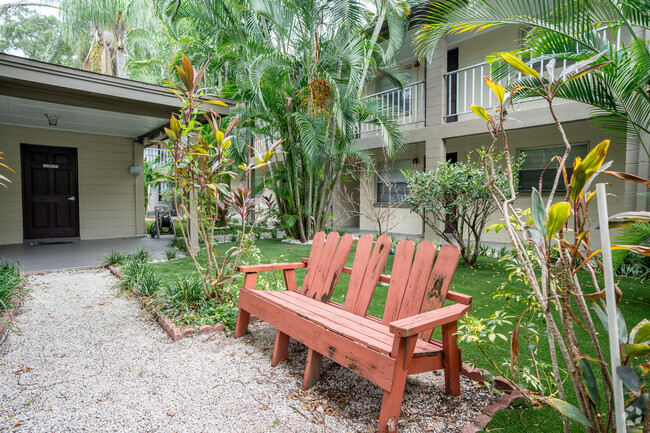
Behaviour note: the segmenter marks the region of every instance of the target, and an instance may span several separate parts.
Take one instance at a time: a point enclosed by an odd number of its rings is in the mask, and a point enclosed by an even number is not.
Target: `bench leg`
[[[322,354],[321,354],[309,348],[303,383],[303,389],[308,389],[312,387],[319,379],[321,370],[322,360]]]
[[[244,336],[247,332],[250,318],[250,313],[240,308],[238,313],[235,330],[234,337],[237,338]]]
[[[453,322],[442,326],[443,359],[445,382],[445,392],[454,396],[460,395],[460,352],[456,342],[457,323]]]
[[[391,355],[396,361],[395,370],[393,374],[392,386],[390,391],[385,391],[379,416],[379,433],[392,433],[397,432],[398,423],[408,371],[405,364],[408,353],[412,354],[418,336],[407,338],[395,338]]]
[[[288,353],[288,349],[290,338],[287,334],[277,331],[271,365],[274,367],[276,366],[286,359]]]

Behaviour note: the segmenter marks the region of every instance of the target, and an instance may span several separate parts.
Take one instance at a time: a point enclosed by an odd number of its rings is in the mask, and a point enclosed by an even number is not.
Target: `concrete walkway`
[[[128,253],[134,252],[141,247],[149,251],[157,258],[162,258],[165,250],[169,248],[170,237],[166,235],[157,240],[147,236],[136,238],[128,238],[82,241],[69,244],[45,245],[30,246],[22,244],[4,246],[0,246],[0,257],[10,261],[18,261],[23,272],[31,273],[54,270],[93,267],[97,266],[101,263],[104,256],[112,250]]]

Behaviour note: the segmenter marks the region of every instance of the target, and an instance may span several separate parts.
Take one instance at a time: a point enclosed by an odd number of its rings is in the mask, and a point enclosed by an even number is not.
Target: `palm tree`
[[[130,31],[154,18],[151,14],[153,4],[148,1],[138,0],[60,0],[61,17],[69,37],[73,39],[78,37],[80,31],[89,34],[92,41],[90,50],[84,63],[84,68],[89,70],[94,48],[98,47],[101,58],[99,70],[103,73],[113,75],[113,59],[116,65],[115,75],[119,77],[125,77],[126,53],[126,40]]]
[[[206,36],[201,47],[206,60],[211,57],[207,75],[222,76],[222,95],[233,99],[237,104],[233,111],[242,118],[241,124],[246,128],[241,137],[252,139],[256,153],[266,153],[269,144],[282,139],[282,156],[266,168],[267,187],[275,194],[280,217],[293,230],[296,237],[304,241],[325,226],[333,207],[334,188],[345,171],[347,161],[353,157],[366,158],[365,152],[352,147],[359,123],[370,122],[380,126],[387,150],[394,155],[404,144],[403,130],[377,102],[363,99],[358,90],[378,67],[390,66],[392,59],[371,42],[366,31],[368,12],[360,3],[322,0],[306,0],[298,2],[283,0],[194,0],[180,3],[171,8],[175,20],[187,19],[194,23],[199,33]],[[241,140],[243,146],[248,146],[251,141]]]
[[[590,59],[600,63],[611,62],[595,72],[566,83],[559,93],[560,97],[592,105],[592,118],[601,126],[626,135],[629,143],[640,144],[650,156],[648,137],[650,133],[650,54],[647,37],[650,26],[650,5],[645,0],[605,0],[599,1],[577,0],[559,0],[524,2],[513,0],[445,0],[432,3],[428,8],[414,42],[419,52],[430,56],[439,40],[447,33],[476,32],[490,27],[516,24],[532,28],[523,41],[523,49],[515,53],[522,57],[530,58],[532,62],[542,61],[546,63],[551,59],[576,63]],[[502,76],[510,71],[499,57],[494,57],[493,75]],[[530,98],[531,92],[521,92],[514,99]],[[524,85],[535,84],[533,80],[523,78]],[[511,88],[523,83],[514,81]]]

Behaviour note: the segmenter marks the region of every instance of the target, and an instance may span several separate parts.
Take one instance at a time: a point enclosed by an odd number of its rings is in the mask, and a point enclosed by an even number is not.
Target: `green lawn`
[[[452,283],[452,290],[473,296],[473,308],[471,314],[478,317],[488,317],[499,309],[507,309],[506,301],[492,298],[493,291],[509,277],[497,259],[481,257],[475,267],[468,267],[461,260]],[[524,404],[518,404],[514,410],[503,411],[498,413],[484,431],[504,431],[515,433],[552,432],[561,431],[561,420],[552,409],[547,408],[537,409],[529,408]],[[624,293],[623,312],[630,327],[646,317],[650,306],[650,297],[643,283],[622,279],[619,284]],[[256,241],[255,245],[259,248],[267,262],[293,262],[309,255],[310,246],[286,244],[274,239]],[[195,272],[194,266],[188,257],[168,262],[157,263],[153,265],[164,280],[172,280],[180,273]],[[462,345],[463,361],[491,371],[493,370],[474,345]],[[370,314],[381,318],[388,288],[382,285],[377,288],[369,309]],[[338,302],[344,301],[350,275],[343,274],[331,300]],[[543,337],[540,344],[538,360],[550,363],[547,340]],[[505,343],[493,350],[492,354],[496,359],[509,358],[509,345]],[[587,333],[583,333],[578,335],[585,343],[582,349],[589,353]],[[389,275],[393,262],[393,256],[389,256],[385,273]],[[297,270],[297,278],[300,285],[304,276],[304,270]],[[517,305],[511,314],[518,316],[523,309]],[[347,262],[350,267],[354,257],[354,246]],[[224,251],[234,244],[222,244]],[[584,431],[577,424],[575,431]],[[600,332],[605,335],[601,326],[597,323]],[[606,350],[608,344],[603,345]]]

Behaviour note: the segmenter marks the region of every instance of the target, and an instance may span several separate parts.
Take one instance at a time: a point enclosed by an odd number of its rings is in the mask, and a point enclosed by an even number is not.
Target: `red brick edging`
[[[509,381],[502,377],[498,376],[493,378],[493,386],[498,389],[505,392],[498,400],[487,405],[477,416],[473,421],[465,425],[460,433],[475,433],[481,431],[489,422],[497,411],[505,409],[515,400],[519,398],[525,398]],[[463,366],[460,373],[475,381],[482,383],[486,381],[485,376],[490,372],[480,369],[472,369],[466,366]]]
[[[5,312],[0,319],[0,345],[3,342],[9,330],[10,325],[13,320],[20,312],[20,308],[22,305],[22,301],[15,297],[12,301],[12,308]],[[24,281],[21,281],[20,286],[24,286]],[[25,276],[22,272],[21,277]]]
[[[177,326],[165,315],[154,309],[150,309],[150,304],[144,299],[140,299],[141,306],[143,309],[150,310],[161,327],[169,336],[173,342],[195,335],[201,335],[216,332],[224,331],[225,325],[219,322],[213,326],[207,325],[201,325],[197,331],[195,328],[182,328]],[[121,272],[111,265],[107,265],[106,268],[115,276],[119,278],[122,276]]]

